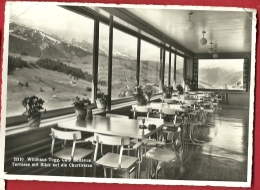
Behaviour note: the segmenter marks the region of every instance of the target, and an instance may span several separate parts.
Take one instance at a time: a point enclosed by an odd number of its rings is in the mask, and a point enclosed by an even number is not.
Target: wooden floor
[[[183,163],[185,169],[185,173],[180,173],[180,162],[171,162],[165,164],[165,176],[166,180],[191,180],[214,181],[240,181],[242,182],[247,180],[247,171],[248,123],[249,114],[248,113],[248,109],[238,109],[224,108],[216,111],[213,115],[208,118],[208,122],[214,124],[214,126],[200,126],[196,129],[195,134],[196,138],[201,140],[205,140],[204,146],[202,147],[191,145],[184,146]],[[39,171],[39,173],[31,173],[34,175],[47,175],[64,176],[64,170],[62,169],[53,168],[45,171]],[[148,160],[144,159],[141,165],[141,178],[146,180],[147,176],[146,168]],[[115,170],[114,175],[115,178],[126,178],[126,174]],[[74,169],[73,176],[83,176],[82,168]],[[102,177],[104,176],[102,167],[97,167],[97,177]],[[87,169],[87,177],[91,177],[91,169]],[[70,170],[66,170],[65,175],[71,175]],[[159,173],[159,178],[162,176]],[[134,177],[134,175],[130,177]]]

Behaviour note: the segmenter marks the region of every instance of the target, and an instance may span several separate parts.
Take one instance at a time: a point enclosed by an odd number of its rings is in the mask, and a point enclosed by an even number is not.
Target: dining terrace
[[[179,184],[199,181],[209,185],[214,181],[228,183],[236,182],[247,185],[251,180],[254,85],[254,53],[252,49],[255,21],[249,18],[255,16],[254,12],[239,10],[224,11],[219,9],[213,10],[163,9],[132,7],[77,6],[58,4],[39,3],[31,6],[25,2],[12,2],[7,7],[12,14],[25,9],[23,17],[15,16],[9,18],[9,33],[5,34],[9,41],[5,41],[5,45],[9,47],[5,63],[8,68],[5,72],[7,79],[5,86],[3,125],[5,129],[4,171],[6,176],[21,176],[25,175],[42,179],[46,177],[63,177],[67,179],[74,177],[84,182],[106,178],[135,180],[152,179],[146,182],[163,180],[172,184]],[[33,16],[43,21],[41,27],[29,20]],[[52,16],[53,20],[49,21],[44,15]],[[166,21],[161,22],[160,14]],[[44,14],[39,10],[45,10]]]

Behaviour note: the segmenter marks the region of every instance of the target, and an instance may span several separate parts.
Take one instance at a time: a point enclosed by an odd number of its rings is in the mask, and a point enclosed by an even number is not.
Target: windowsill
[[[196,91],[205,92],[216,92],[231,93],[250,93],[244,90],[233,90],[219,89],[199,89],[197,90],[193,90],[191,91],[198,92]]]
[[[30,132],[34,130],[41,130],[41,129],[46,127],[55,126],[60,122],[61,122],[75,118],[75,113],[69,113],[71,114],[67,114],[60,116],[50,118],[42,119],[41,122],[40,127],[35,127],[33,128],[28,126],[28,123],[23,123],[11,126],[5,129],[5,135],[6,137],[11,136],[18,135],[22,133],[26,133]],[[112,104],[111,110],[105,110],[93,109],[93,115],[99,115],[97,114],[107,113],[111,111],[136,104],[136,101],[130,101],[122,103],[113,105]],[[159,96],[161,95],[156,95],[151,98],[151,100],[155,100],[161,97]]]

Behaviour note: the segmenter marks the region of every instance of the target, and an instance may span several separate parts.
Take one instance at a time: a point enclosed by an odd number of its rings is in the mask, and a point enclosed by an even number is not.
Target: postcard
[[[3,65],[2,75],[3,79],[2,90],[0,175],[2,179],[114,183],[176,185],[250,187],[252,178],[253,149],[254,92],[255,86],[256,10],[250,9],[218,7],[95,4],[83,3],[29,2],[11,2],[6,2],[5,13]]]

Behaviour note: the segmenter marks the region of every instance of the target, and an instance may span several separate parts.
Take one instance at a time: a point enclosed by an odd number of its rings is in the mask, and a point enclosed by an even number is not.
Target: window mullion
[[[107,107],[108,110],[112,109],[111,108],[111,102],[112,92],[111,94],[112,90],[112,68],[113,52],[113,17],[114,16],[110,15],[109,28],[109,47],[108,64],[108,95],[109,99]]]

